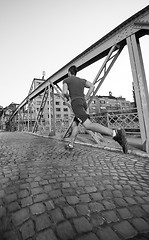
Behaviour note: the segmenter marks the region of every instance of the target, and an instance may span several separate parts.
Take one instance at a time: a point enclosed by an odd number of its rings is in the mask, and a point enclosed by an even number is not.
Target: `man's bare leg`
[[[75,121],[74,121],[72,125],[72,133],[71,134],[70,141],[66,147],[64,148],[69,149],[73,149],[74,144],[76,137],[78,133],[78,127]]]
[[[114,140],[119,143],[122,148],[124,153],[127,153],[128,151],[128,145],[125,131],[123,130],[125,129],[113,130],[102,125],[97,123],[92,123],[88,118],[83,124],[83,125],[87,130],[91,130],[91,131],[99,133],[113,137]]]
[[[74,143],[78,133],[78,127],[74,121],[72,126],[73,130],[72,131],[70,143],[73,148]]]
[[[114,137],[116,134],[115,135],[115,130],[113,130],[102,125],[97,123],[93,123],[89,120],[91,119],[87,119],[83,124],[84,127],[88,130],[90,130],[94,132],[100,133],[104,135],[106,135]]]

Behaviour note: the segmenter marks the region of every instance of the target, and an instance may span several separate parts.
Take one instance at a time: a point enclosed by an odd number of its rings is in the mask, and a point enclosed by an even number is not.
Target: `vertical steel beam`
[[[18,115],[18,123],[17,130],[20,131],[20,108],[17,115]]]
[[[29,133],[30,121],[30,108],[29,110],[30,106],[30,99],[28,99],[28,110],[27,108],[28,112],[27,111],[28,115],[28,131]]]
[[[22,112],[21,114],[22,110],[21,107],[18,112],[19,116],[18,114],[18,131],[21,131],[22,129]]]
[[[25,117],[24,119],[25,116],[24,107],[22,107],[22,129],[24,132],[25,128]]]
[[[140,125],[141,137],[143,148],[148,154],[149,150],[149,98],[147,84],[146,80],[144,66],[141,51],[139,40],[140,39],[137,40],[135,35],[132,35],[126,39],[128,48],[131,66],[134,84],[135,95],[136,97],[137,107],[139,118]]]
[[[30,131],[32,131],[33,125],[32,127],[33,122],[32,124],[33,121],[32,116],[33,107],[32,109],[32,104],[33,100],[31,100],[30,103]]]
[[[18,115],[16,114],[14,122],[14,131],[18,130],[17,129],[17,127]]]
[[[49,84],[48,88],[49,94],[48,98],[49,97],[48,99],[49,101],[49,109],[48,113],[49,117],[49,134],[51,131],[51,90],[50,81]]]
[[[53,116],[53,133],[55,136],[56,130],[56,124],[55,113],[55,109],[54,96],[54,89],[52,86],[52,90],[51,94],[52,98],[52,102]]]

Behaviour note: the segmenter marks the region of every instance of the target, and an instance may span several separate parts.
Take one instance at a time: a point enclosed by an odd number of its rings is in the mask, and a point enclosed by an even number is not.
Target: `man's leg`
[[[114,137],[114,132],[113,130],[102,125],[97,123],[93,123],[89,120],[91,119],[86,119],[86,120],[83,124],[83,125],[87,130],[91,130],[91,131],[100,133],[106,135]]]
[[[91,131],[100,133],[105,135],[112,136],[114,140],[118,142],[120,144],[122,148],[124,153],[127,153],[128,151],[128,147],[125,131],[123,129],[117,130],[113,130],[102,125],[97,123],[92,123],[89,119],[85,119],[87,120],[83,123],[83,125],[87,130],[91,130]]]
[[[74,121],[72,125],[72,131],[70,143],[72,147],[73,147],[76,137],[78,133],[78,126],[75,121]]]
[[[69,149],[73,149],[74,144],[76,137],[78,133],[78,124],[74,121],[72,124],[72,131],[70,139],[70,141],[66,147],[64,148]]]

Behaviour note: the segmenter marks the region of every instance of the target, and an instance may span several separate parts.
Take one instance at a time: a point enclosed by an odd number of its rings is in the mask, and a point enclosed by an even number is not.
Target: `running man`
[[[67,147],[70,149],[73,149],[75,139],[78,133],[78,124],[80,123],[88,130],[110,136],[121,145],[122,148],[124,153],[128,153],[128,149],[125,131],[122,129],[117,130],[113,130],[102,125],[98,123],[94,123],[90,121],[90,118],[86,111],[87,110],[87,106],[86,101],[89,100],[88,97],[92,93],[94,89],[94,85],[90,82],[85,79],[80,78],[76,77],[77,71],[77,67],[74,65],[68,69],[68,78],[66,78],[63,82],[63,93],[64,97],[68,100],[70,97],[71,102],[71,106],[74,114],[75,116],[74,121],[72,125],[72,129],[71,140]],[[88,93],[85,97],[84,92],[85,87],[89,89]]]

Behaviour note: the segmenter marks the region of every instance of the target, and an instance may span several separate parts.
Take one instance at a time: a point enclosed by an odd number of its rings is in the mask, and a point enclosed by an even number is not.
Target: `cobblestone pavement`
[[[123,153],[110,151],[77,144],[71,152],[64,150],[64,143],[54,139],[39,137],[33,135],[21,133],[1,133],[0,134],[0,240],[65,240],[71,239],[78,240],[123,240],[127,239],[136,240],[145,240],[149,239],[149,158],[145,158],[129,154],[124,155]]]

